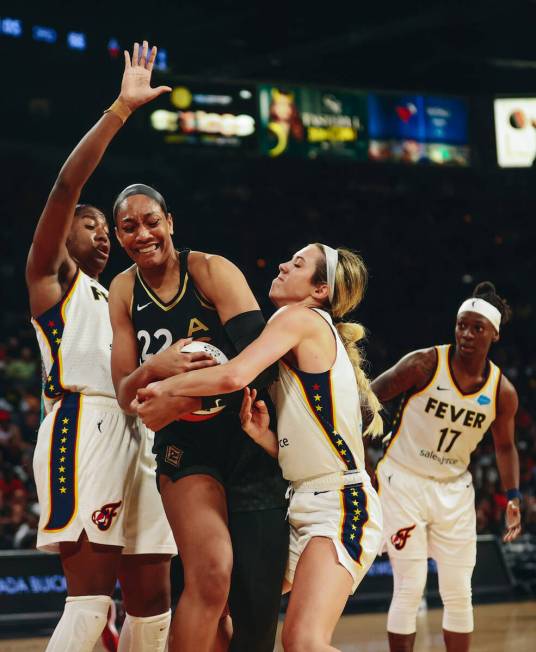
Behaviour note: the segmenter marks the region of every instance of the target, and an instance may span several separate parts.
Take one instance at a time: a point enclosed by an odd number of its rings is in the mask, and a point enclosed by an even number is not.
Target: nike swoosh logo
[[[315,496],[321,494],[326,493],[329,491],[327,490],[323,491],[314,491],[314,494]]]
[[[447,391],[451,388],[445,388],[438,386],[436,386],[436,389],[440,391]]]
[[[152,304],[152,301],[145,304],[142,306],[141,307],[138,303],[137,306],[137,311],[140,311],[144,309]]]

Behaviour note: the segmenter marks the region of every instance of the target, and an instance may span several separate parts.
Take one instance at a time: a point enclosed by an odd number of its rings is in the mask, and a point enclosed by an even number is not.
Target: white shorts
[[[67,395],[57,402],[41,424],[34,454],[33,467],[40,507],[37,548],[50,552],[59,552],[59,542],[76,542],[84,530],[90,542],[123,547],[122,554],[177,554],[177,549],[156,487],[154,458],[151,451],[154,435],[138,420],[123,413],[114,399],[98,396],[88,396],[74,393]]]
[[[292,495],[289,507],[290,539],[289,557],[287,566],[286,579],[292,583],[299,559],[309,541],[314,537],[324,537],[333,540],[339,563],[348,570],[353,580],[351,594],[355,591],[367,572],[378,552],[382,539],[382,526],[381,507],[378,497],[367,475],[366,480],[358,484],[348,484],[343,489],[329,490],[322,490],[321,484],[316,483],[316,489],[300,487]]]
[[[384,514],[384,537],[389,555],[400,558],[420,560],[430,557],[440,563],[470,566],[474,566],[476,559],[476,517],[474,503],[475,497],[471,474],[467,471],[455,480],[441,481],[413,474],[386,457],[378,466],[379,494]]]

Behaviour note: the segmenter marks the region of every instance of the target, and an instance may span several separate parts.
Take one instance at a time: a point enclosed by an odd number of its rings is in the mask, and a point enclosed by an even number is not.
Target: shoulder
[[[498,391],[497,402],[497,415],[513,416],[517,411],[519,401],[517,392],[510,380],[501,374]]]
[[[196,279],[200,277],[209,277],[213,278],[219,275],[242,274],[236,265],[226,258],[220,255],[197,251],[191,251],[188,256],[188,268],[191,273]]]
[[[421,349],[410,352],[400,359],[397,366],[414,370],[423,379],[430,379],[436,370],[438,363],[438,352],[436,347],[428,347],[430,348]]]
[[[113,299],[124,300],[129,302],[132,296],[136,273],[136,265],[134,265],[115,276],[110,285],[109,290],[110,299],[115,300]]]
[[[287,305],[276,311],[269,320],[268,323],[273,324],[283,325],[287,327],[299,328],[300,330],[313,329],[318,327],[322,323],[318,318],[318,314],[312,310],[302,305]],[[323,324],[327,322],[323,319]]]

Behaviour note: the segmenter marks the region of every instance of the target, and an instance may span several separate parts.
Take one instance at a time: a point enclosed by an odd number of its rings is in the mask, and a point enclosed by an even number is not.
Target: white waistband
[[[365,471],[356,471],[337,472],[316,477],[301,481],[293,481],[291,485],[293,492],[311,492],[319,490],[339,490],[348,485],[370,483],[370,479],[368,475]]]
[[[116,409],[122,411],[118,403],[116,398],[100,395],[92,395],[80,394],[82,405],[98,405],[110,409]],[[53,411],[58,409],[61,404],[61,398],[54,403],[52,409]]]

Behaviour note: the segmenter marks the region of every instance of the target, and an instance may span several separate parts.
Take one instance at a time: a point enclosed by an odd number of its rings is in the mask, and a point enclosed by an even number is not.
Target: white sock
[[[127,614],[122,628],[119,641],[118,652],[164,652],[166,645],[171,619],[171,612],[170,610],[165,613],[149,617],[135,617]]]
[[[85,652],[91,652],[99,638],[107,621],[107,616],[111,601],[110,596],[98,595],[67,597],[62,617],[56,627],[45,652],[64,652],[68,651]]]

